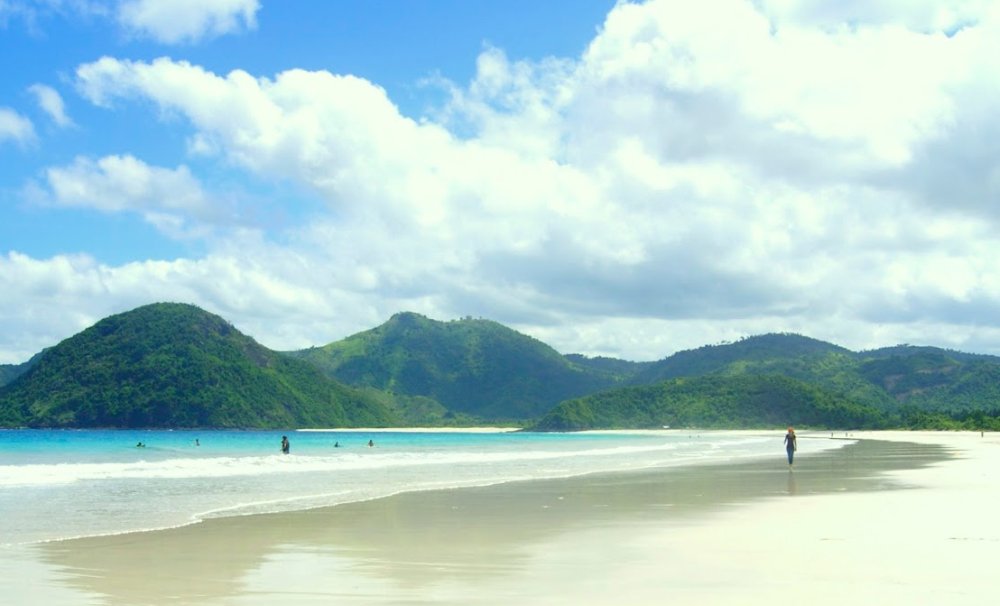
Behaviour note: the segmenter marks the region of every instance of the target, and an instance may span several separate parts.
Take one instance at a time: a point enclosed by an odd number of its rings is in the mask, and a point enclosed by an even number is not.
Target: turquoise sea
[[[298,510],[372,499],[407,491],[453,488],[634,469],[710,463],[757,457],[783,458],[782,433],[755,435],[724,432],[597,432],[575,433],[388,431],[142,431],[120,430],[0,430],[0,546],[174,527],[214,517]],[[280,453],[281,435],[287,435],[292,445],[289,455]],[[819,439],[811,448],[832,448],[843,444]]]

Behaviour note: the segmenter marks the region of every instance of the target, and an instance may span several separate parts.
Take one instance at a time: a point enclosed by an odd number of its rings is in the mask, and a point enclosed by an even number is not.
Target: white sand
[[[640,536],[601,535],[567,538],[558,565],[574,572],[573,579],[550,577],[543,582],[546,594],[560,596],[550,604],[654,603],[751,605],[783,603],[881,605],[950,604],[975,605],[1000,603],[1000,579],[995,575],[1000,556],[1000,437],[994,434],[919,432],[856,433],[852,436],[947,445],[956,450],[953,460],[926,468],[890,474],[913,487],[909,489],[769,499],[706,517],[687,527],[647,531]],[[612,542],[614,556],[595,565],[588,556],[602,542]],[[550,556],[541,553],[539,568],[557,565]]]
[[[851,437],[939,444],[955,449],[952,460],[926,468],[889,474],[911,487],[900,490],[775,497],[700,516],[681,525],[639,524],[633,527],[617,525],[558,536],[530,554],[531,564],[510,576],[477,579],[475,587],[452,583],[435,586],[431,603],[572,605],[625,604],[771,605],[788,603],[854,605],[980,605],[1000,603],[1000,581],[995,572],[1000,559],[1000,437],[992,434],[917,432],[854,433]]]

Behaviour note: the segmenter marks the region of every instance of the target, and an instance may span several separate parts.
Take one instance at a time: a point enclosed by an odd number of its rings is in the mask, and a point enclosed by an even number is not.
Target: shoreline
[[[904,592],[912,603],[921,603],[921,592],[904,590],[934,576],[910,556],[927,530],[920,514],[936,519],[955,490],[972,490],[965,502],[980,505],[952,521],[970,525],[990,510],[998,489],[975,480],[998,459],[998,437],[930,432],[853,432],[858,443],[798,460],[794,473],[770,460],[734,464],[648,470],[415,493],[309,511],[215,519],[177,529],[57,542],[28,548],[22,570],[9,572],[35,592],[40,581],[51,603],[59,603],[61,593],[73,596],[63,603],[175,603],[332,603],[394,604],[404,602],[446,604],[553,603],[596,604],[627,597],[637,605],[681,597],[700,602],[741,604],[780,601],[783,591],[809,591],[810,602],[841,603],[845,591],[856,591],[866,604],[881,595],[891,603]],[[882,559],[894,560],[899,579],[864,578],[856,563]],[[997,556],[996,533],[958,544],[959,551],[975,547]],[[976,568],[959,556],[960,569],[949,568],[949,579]],[[960,595],[985,598],[983,582]],[[832,591],[828,600],[812,592],[816,585]]]
[[[501,478],[457,485],[443,484],[402,488],[396,491],[356,497],[329,503],[298,505],[300,501],[312,501],[315,497],[309,495],[302,497],[286,496],[264,501],[250,501],[195,511],[182,521],[172,521],[166,524],[138,526],[119,530],[97,530],[86,533],[70,534],[17,542],[0,542],[0,549],[9,548],[13,549],[91,539],[101,539],[170,531],[224,519],[298,513],[364,503],[411,493],[444,490],[463,490],[494,487],[525,482],[568,481],[598,475],[613,475],[639,473],[657,473],[689,467],[710,467],[721,465],[744,465],[763,460],[769,460],[770,456],[754,454],[734,454],[729,457],[703,461],[678,458],[676,463],[660,463],[646,467],[635,467],[631,469],[575,471],[571,473],[522,479]],[[632,429],[622,430],[598,430],[575,432],[579,435],[629,435],[660,436],[668,434],[676,438],[700,438],[713,435],[773,439],[775,433],[760,430]],[[414,428],[404,431],[382,429],[354,428],[346,432],[367,433],[378,431],[385,433],[416,433],[435,432],[433,428]],[[475,433],[508,433],[506,428],[480,427]],[[463,429],[447,429],[439,433],[471,433]],[[807,441],[817,437],[803,432],[800,437]],[[339,432],[343,430],[304,430],[322,432]],[[819,453],[806,448],[809,455]],[[819,436],[819,441],[829,440],[824,436]],[[826,447],[834,450],[842,446]]]
[[[568,477],[606,470],[692,463],[690,459],[732,460],[768,452],[774,437],[744,432],[740,437],[682,432],[656,432],[635,436],[602,436],[598,434],[469,434],[452,439],[447,433],[421,435],[396,431],[372,434],[380,448],[360,448],[370,435],[366,432],[339,436],[340,449],[336,449],[330,433],[292,435],[296,456],[286,458],[270,453],[272,443],[258,432],[233,436],[224,432],[201,436],[202,448],[194,448],[193,435],[164,432],[147,438],[148,450],[136,451],[126,439],[124,447],[102,432],[84,432],[79,438],[81,458],[33,470],[29,465],[3,467],[5,490],[0,510],[11,512],[0,523],[0,547],[170,529],[200,523],[205,519],[311,509],[385,497],[407,491],[496,484],[534,477]],[[50,459],[29,439],[29,447],[16,449],[30,464],[32,456]],[[840,446],[832,442],[804,444],[807,450]],[[718,441],[732,446],[717,450],[700,444]],[[600,455],[590,459],[589,450]],[[37,506],[24,505],[37,499]],[[363,442],[349,436],[364,436]],[[20,481],[26,488],[13,487]]]
[[[375,433],[379,432],[386,433],[507,433],[520,431],[524,428],[512,427],[474,426],[476,427],[416,427],[394,428],[301,428],[288,430],[292,432],[309,433]]]

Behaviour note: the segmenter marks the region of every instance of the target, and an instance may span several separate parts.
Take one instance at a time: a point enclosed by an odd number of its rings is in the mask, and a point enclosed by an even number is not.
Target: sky
[[[270,349],[293,350],[330,343],[381,324],[398,311],[412,311],[443,321],[466,317],[492,319],[569,353],[654,361],[681,350],[772,332],[799,333],[857,350],[907,343],[1000,355],[1000,3],[989,0],[682,0],[538,2],[534,0],[343,0],[336,2],[249,0],[0,0],[0,363],[19,363],[106,317],[157,301],[187,302],[219,315]]]

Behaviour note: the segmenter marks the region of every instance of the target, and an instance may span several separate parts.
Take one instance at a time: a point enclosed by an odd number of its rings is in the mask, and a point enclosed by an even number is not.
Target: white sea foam
[[[0,465],[0,487],[57,485],[91,480],[219,478],[273,474],[328,472],[385,469],[408,466],[446,466],[460,464],[500,465],[534,461],[577,460],[583,458],[612,460],[616,458],[678,452],[681,448],[672,442],[650,445],[612,446],[579,450],[545,450],[480,452],[476,451],[371,453],[360,454],[352,453],[324,456],[276,455],[236,457],[192,458],[174,458],[158,461],[140,461],[124,463],[79,463]],[[726,448],[734,454],[739,454],[739,447],[759,443],[756,439],[731,442]],[[711,458],[703,450],[699,452],[679,452],[687,461],[698,458]],[[702,447],[714,451],[722,446],[709,443]]]

